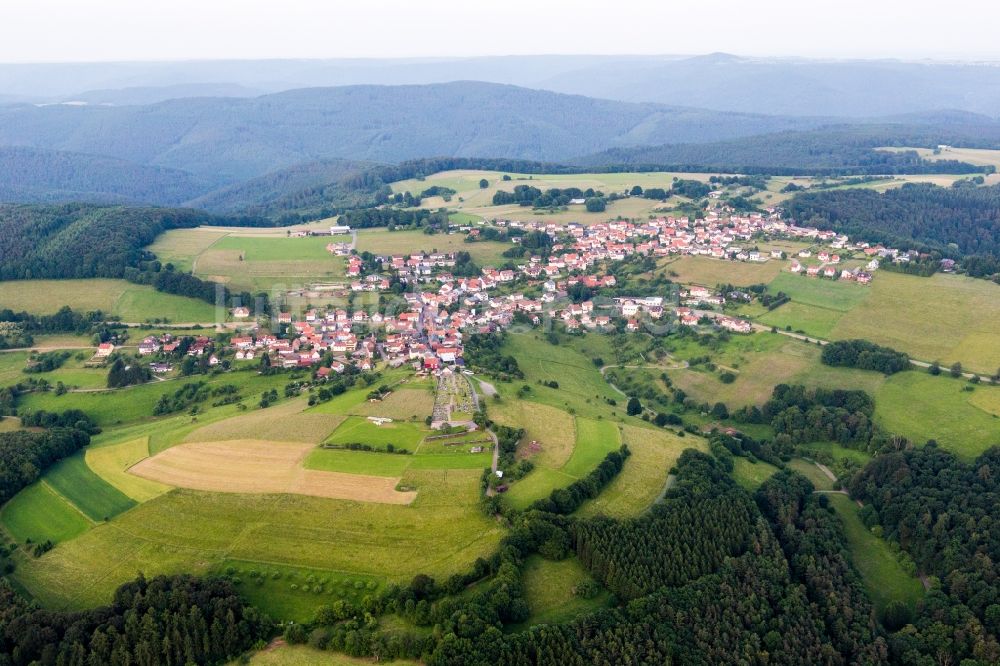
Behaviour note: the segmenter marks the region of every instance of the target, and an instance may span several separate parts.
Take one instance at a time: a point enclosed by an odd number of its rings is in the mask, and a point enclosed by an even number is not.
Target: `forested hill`
[[[137,269],[148,257],[143,248],[166,230],[212,224],[253,223],[252,219],[222,218],[191,209],[145,208],[69,204],[65,205],[0,205],[0,280],[47,278],[125,277],[128,269]]]
[[[23,147],[0,147],[0,202],[23,203],[40,203],[66,201],[84,201],[98,203],[157,203],[163,205],[177,205],[203,194],[217,185],[207,178],[199,178],[180,170],[139,164],[111,157]]]
[[[1000,122],[977,116],[950,118],[935,116],[914,116],[907,122],[827,126],[819,129],[782,132],[715,142],[616,148],[572,160],[575,165],[596,167],[614,164],[636,168],[646,165],[674,166],[689,170],[693,168],[779,175],[930,173],[969,173],[982,170],[978,167],[953,161],[924,161],[914,152],[891,152],[874,150],[884,146],[935,146],[939,144],[1000,149]]]
[[[296,165],[215,190],[204,195],[186,201],[186,205],[219,213],[258,212],[295,206],[295,197],[308,198],[313,189],[343,188],[342,183],[359,174],[377,167],[376,163],[353,160],[331,159]],[[345,197],[337,201],[345,206],[364,205],[369,201],[363,196]]]
[[[956,255],[987,255],[1000,259],[1000,186],[977,187],[961,183],[956,187],[941,187],[930,184],[909,184],[881,193],[866,189],[841,189],[801,193],[786,204],[786,213],[799,222],[849,234],[852,238],[903,245],[942,249]]]
[[[304,162],[335,158],[396,162],[430,156],[482,156],[561,160],[618,146],[709,141],[820,125],[821,120],[711,111],[658,105],[617,102],[489,83],[459,82],[443,84],[408,86],[352,86],[295,90],[253,98],[186,98],[143,106],[14,105],[0,108],[0,145],[19,145],[108,156],[137,163],[181,169],[203,177],[238,181]]]

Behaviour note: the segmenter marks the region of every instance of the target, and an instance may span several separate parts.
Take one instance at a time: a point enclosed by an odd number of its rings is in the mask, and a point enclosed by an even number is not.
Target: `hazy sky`
[[[623,0],[235,0],[0,0],[0,62],[45,62],[131,60],[440,56],[567,53],[622,54],[694,54],[723,51],[744,55],[791,55],[833,57],[876,57],[982,59],[1000,60],[1000,41],[995,37],[1000,20],[1000,1],[972,0],[948,5],[936,0]]]

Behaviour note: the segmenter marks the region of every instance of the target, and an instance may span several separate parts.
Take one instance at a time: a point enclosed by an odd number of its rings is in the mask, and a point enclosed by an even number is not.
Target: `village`
[[[444,368],[464,366],[463,336],[507,329],[516,322],[527,326],[560,325],[567,331],[638,331],[650,326],[713,326],[739,335],[753,332],[753,324],[745,318],[722,313],[727,296],[705,285],[685,285],[668,293],[623,295],[611,264],[639,256],[656,260],[682,256],[701,256],[721,261],[748,262],[789,261],[787,271],[814,278],[870,283],[880,261],[907,262],[911,256],[891,248],[851,242],[848,237],[782,220],[780,209],[740,215],[720,206],[701,219],[668,216],[642,221],[613,221],[590,225],[495,220],[492,225],[508,232],[516,245],[529,232],[543,233],[551,239],[546,253],[525,253],[518,263],[502,268],[484,267],[474,276],[455,276],[456,254],[444,252],[378,256],[366,262],[345,243],[330,243],[328,251],[344,258],[349,292],[392,295],[392,306],[384,309],[359,307],[312,308],[296,313],[285,311],[274,314],[269,328],[251,319],[249,307],[235,307],[230,313],[234,320],[243,321],[239,333],[220,346],[207,337],[174,339],[169,335],[146,338],[139,346],[140,355],[174,352],[183,343],[182,353],[214,366],[228,358],[231,363],[258,362],[266,355],[269,363],[282,368],[314,368],[319,380],[347,370],[369,371],[380,361],[393,368],[409,364],[421,372],[437,373]],[[763,238],[800,240],[811,244],[790,257],[782,250],[759,251],[756,241]],[[851,268],[843,267],[840,253],[861,253],[868,263]],[[483,227],[463,227],[470,242],[475,242]],[[170,372],[170,364],[158,361],[152,369],[156,373]],[[351,233],[349,227],[331,227],[331,236]],[[591,298],[574,299],[581,285]],[[601,297],[602,289],[617,295]]]

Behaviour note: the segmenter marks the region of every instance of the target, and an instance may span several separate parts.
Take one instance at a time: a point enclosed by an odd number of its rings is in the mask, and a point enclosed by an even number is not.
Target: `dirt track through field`
[[[392,504],[410,504],[416,496],[416,492],[399,492],[394,489],[401,479],[303,469],[302,460],[314,448],[310,444],[256,440],[235,440],[181,444],[140,462],[127,471],[137,476],[178,487],[209,491],[240,493],[289,493],[329,498]]]

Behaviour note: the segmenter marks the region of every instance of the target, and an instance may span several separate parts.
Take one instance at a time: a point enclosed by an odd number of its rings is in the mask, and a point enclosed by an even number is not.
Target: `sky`
[[[699,54],[720,51],[748,56],[1000,60],[1000,42],[995,35],[1000,19],[1000,1],[970,0],[948,8],[937,0],[674,0],[383,0],[0,0],[0,62],[73,62],[218,59],[463,56],[529,54]]]

